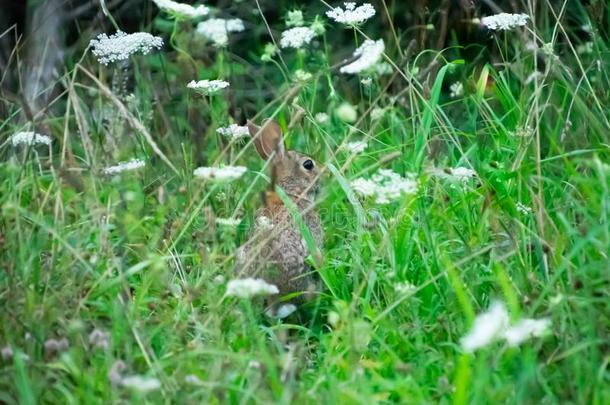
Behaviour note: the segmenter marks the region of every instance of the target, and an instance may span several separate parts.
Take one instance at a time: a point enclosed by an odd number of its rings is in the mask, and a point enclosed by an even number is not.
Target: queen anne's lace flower
[[[145,162],[140,159],[133,159],[126,162],[121,162],[116,165],[107,167],[103,169],[103,173],[109,175],[117,174],[126,171],[136,170],[145,166]]]
[[[227,287],[226,295],[231,296],[235,296],[241,298],[249,298],[260,295],[272,295],[280,293],[277,286],[268,283],[261,279],[246,278],[244,279],[235,279],[228,282]]]
[[[135,53],[147,54],[154,49],[160,49],[163,44],[163,39],[144,32],[140,32],[128,34],[118,31],[109,37],[105,34],[100,34],[97,38],[90,41],[90,44],[93,48],[92,52],[97,58],[99,62],[105,65],[114,62],[128,59],[129,56]]]
[[[470,168],[462,167],[456,167],[454,168],[436,169],[432,169],[431,174],[439,178],[451,181],[455,181],[465,183],[471,179],[476,178],[476,172]]]
[[[370,40],[365,40],[361,46],[355,50],[353,56],[358,58],[353,62],[340,68],[340,72],[352,74],[361,72],[370,68],[376,64],[381,58],[385,48],[384,41],[381,39],[376,41]]]
[[[293,11],[288,11],[286,21],[286,26],[291,27],[295,27],[302,26],[304,25],[304,21],[303,14],[301,10],[291,10]]]
[[[365,3],[357,7],[355,2],[345,2],[344,4],[345,8],[336,7],[326,12],[327,16],[337,22],[351,26],[360,24],[374,16],[376,12],[373,6],[369,3]]]
[[[414,194],[417,190],[417,181],[413,179],[414,175],[409,173],[406,179],[391,170],[381,169],[370,179],[359,178],[351,182],[351,186],[356,193],[366,197],[375,197],[375,204],[387,204],[399,198],[403,194]]]
[[[36,133],[32,131],[27,131],[25,132],[19,132],[12,135],[10,139],[13,146],[16,146],[21,144],[30,145],[40,144],[49,145],[51,144],[51,139],[49,136]]]
[[[240,139],[249,136],[249,131],[247,126],[240,126],[236,124],[231,124],[228,126],[219,128],[215,131],[218,133],[225,136],[228,136],[234,139]]]
[[[235,180],[239,178],[247,171],[246,167],[240,166],[225,166],[223,167],[200,167],[194,170],[194,176],[204,179],[208,180],[212,180],[222,182]]]
[[[329,121],[329,117],[327,113],[323,112],[320,112],[315,114],[314,118],[318,124],[324,124],[328,122]]]
[[[299,82],[306,82],[312,79],[313,75],[309,72],[306,71],[302,69],[297,69],[294,73],[294,79]]]
[[[344,102],[336,108],[335,113],[338,118],[343,122],[352,123],[357,120],[357,113],[356,108],[352,105],[346,102]]]
[[[201,34],[211,41],[217,46],[225,46],[228,42],[228,33],[233,32],[240,32],[245,30],[242,19],[224,19],[214,18],[199,23],[197,27],[197,32]]]
[[[170,0],[153,0],[154,3],[162,10],[175,17],[179,19],[191,19],[205,16],[209,14],[209,8],[203,5],[200,5],[196,7],[186,4],[180,3]]]
[[[187,84],[188,88],[195,90],[204,95],[210,95],[219,91],[231,85],[227,82],[222,80],[206,80],[194,81],[194,80]]]
[[[525,26],[529,20],[529,16],[526,14],[518,14],[500,13],[500,14],[484,17],[481,19],[481,23],[491,30],[509,30],[516,27],[521,26]]]
[[[453,98],[460,97],[463,93],[463,84],[460,82],[454,82],[450,87],[450,97]]]
[[[285,31],[281,33],[280,46],[283,48],[301,48],[310,43],[315,36],[315,32],[311,28],[307,27],[296,27]]]

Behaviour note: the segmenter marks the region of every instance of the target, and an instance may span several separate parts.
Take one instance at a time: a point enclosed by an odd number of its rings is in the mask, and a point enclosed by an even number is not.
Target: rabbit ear
[[[272,120],[267,120],[261,128],[249,120],[247,125],[255,146],[260,156],[263,160],[267,160],[275,150],[277,158],[283,159],[285,150],[283,137],[281,128],[279,124]]]

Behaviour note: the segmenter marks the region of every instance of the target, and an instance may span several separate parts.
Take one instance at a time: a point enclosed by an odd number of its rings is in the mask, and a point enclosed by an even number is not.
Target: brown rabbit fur
[[[316,288],[316,281],[305,261],[309,254],[305,241],[287,208],[274,190],[274,185],[281,187],[297,206],[318,247],[322,244],[323,235],[319,215],[313,208],[313,201],[320,173],[317,165],[310,157],[294,151],[286,150],[280,125],[270,119],[261,127],[249,122],[248,127],[258,154],[264,160],[271,159],[271,191],[265,192],[265,205],[255,213],[255,224],[247,243],[240,248],[237,254],[236,269],[240,274],[261,278],[277,286],[281,296],[294,293],[306,293],[296,295],[291,301],[297,303],[304,302],[303,298],[309,298]]]

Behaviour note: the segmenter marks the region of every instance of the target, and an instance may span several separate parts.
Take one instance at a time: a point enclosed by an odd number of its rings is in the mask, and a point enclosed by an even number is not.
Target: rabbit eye
[[[309,171],[313,169],[314,167],[314,162],[310,159],[308,159],[303,162],[303,167],[307,170]]]

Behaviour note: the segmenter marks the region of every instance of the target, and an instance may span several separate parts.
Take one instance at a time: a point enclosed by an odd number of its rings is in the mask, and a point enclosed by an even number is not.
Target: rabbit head
[[[280,125],[276,122],[272,120],[268,120],[260,127],[249,121],[248,128],[254,144],[259,155],[263,160],[267,160],[271,157],[271,163],[272,183],[278,184],[286,193],[294,197],[312,199],[316,191],[318,186],[317,182],[320,175],[320,171],[317,163],[311,157],[292,150],[286,150],[282,131]]]

